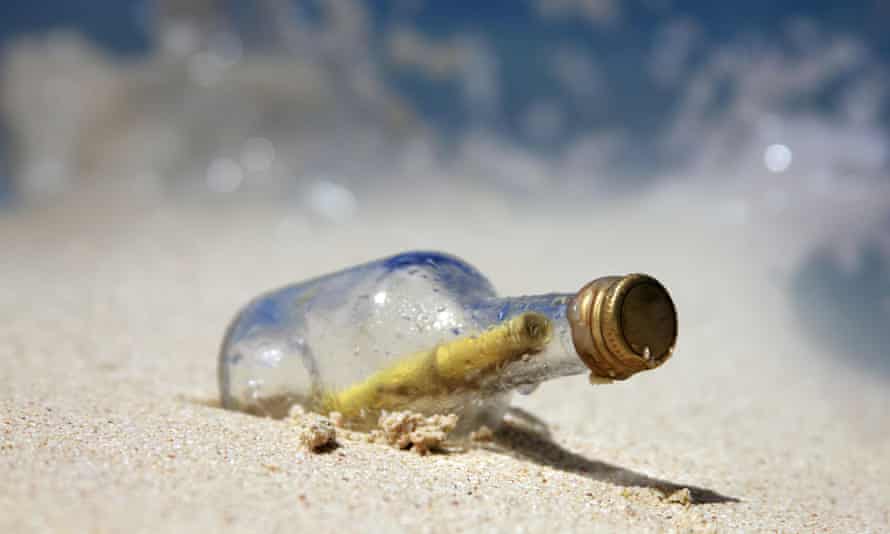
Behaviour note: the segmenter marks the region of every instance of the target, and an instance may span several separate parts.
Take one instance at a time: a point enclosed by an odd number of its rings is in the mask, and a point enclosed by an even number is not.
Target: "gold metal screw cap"
[[[670,358],[676,343],[677,333],[677,316],[673,301],[663,285],[652,277],[644,274],[632,274],[624,276],[612,276],[597,279],[584,286],[569,303],[568,315],[571,326],[573,342],[580,358],[591,370],[591,382],[623,380],[641,371],[656,368]]]

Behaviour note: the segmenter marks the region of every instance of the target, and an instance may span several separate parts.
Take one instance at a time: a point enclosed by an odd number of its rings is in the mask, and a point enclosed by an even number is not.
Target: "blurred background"
[[[449,249],[480,265],[506,293],[573,289],[590,276],[633,270],[651,271],[677,292],[682,321],[681,348],[710,354],[735,343],[744,351],[776,351],[774,356],[822,354],[849,373],[890,379],[890,177],[888,166],[890,6],[876,0],[732,3],[665,0],[539,0],[470,2],[323,0],[98,0],[66,2],[7,0],[0,21],[0,225],[53,222],[42,233],[63,258],[77,236],[119,232],[129,224],[160,241],[185,233],[205,240],[224,232],[234,244],[206,262],[244,262],[240,298],[271,286],[413,246]],[[277,261],[267,251],[297,247],[305,257],[333,251],[327,260],[283,265],[271,275],[251,280],[252,265]]]

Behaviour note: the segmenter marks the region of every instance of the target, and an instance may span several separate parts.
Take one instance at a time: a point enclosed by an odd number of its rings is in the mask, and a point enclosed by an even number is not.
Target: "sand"
[[[282,210],[171,205],[161,209],[82,200],[57,207],[0,213],[0,379],[0,532],[399,532],[732,531],[877,532],[890,530],[890,403],[883,378],[849,368],[840,361],[781,344],[756,312],[732,325],[710,327],[699,318],[749,303],[734,301],[716,310],[696,311],[698,286],[736,274],[699,261],[695,275],[683,276],[690,266],[649,249],[654,268],[675,292],[681,319],[681,351],[661,369],[619,385],[591,386],[581,377],[552,382],[516,404],[548,423],[550,436],[516,426],[498,433],[492,442],[423,456],[384,445],[338,438],[338,446],[314,454],[299,445],[299,428],[286,422],[224,411],[216,407],[216,352],[224,329],[236,308],[260,290],[408,248],[434,247],[459,253],[487,272],[506,294],[572,288],[586,277],[624,269],[616,259],[569,261],[586,229],[558,222],[562,238],[534,223],[475,220],[458,229],[425,213],[382,215],[345,228],[307,221],[281,228]],[[528,252],[527,242],[547,242],[553,257]],[[725,328],[745,329],[745,336],[727,337]],[[740,275],[740,296],[750,290]],[[647,255],[628,256],[639,265]]]

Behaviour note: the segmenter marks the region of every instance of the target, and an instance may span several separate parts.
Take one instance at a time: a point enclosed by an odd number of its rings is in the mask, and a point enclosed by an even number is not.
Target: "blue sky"
[[[412,27],[432,40],[442,42],[458,36],[470,36],[484,45],[497,59],[498,100],[493,109],[481,114],[478,108],[468,105],[456,80],[433,80],[418,71],[385,64],[381,69],[389,82],[428,122],[443,132],[458,134],[476,126],[494,130],[529,149],[551,154],[579,135],[596,128],[622,129],[637,139],[637,148],[646,146],[672,116],[672,110],[684,88],[682,83],[667,87],[652,83],[645,64],[657,46],[661,28],[670,21],[680,21],[695,30],[688,57],[690,70],[707,58],[710,51],[730,43],[768,43],[787,49],[789,28],[797,20],[810,20],[826,33],[851,35],[864,44],[876,62],[890,57],[890,33],[883,30],[890,19],[890,9],[875,1],[746,2],[729,4],[707,1],[675,2],[668,0],[599,0],[611,9],[600,21],[573,11],[546,17],[535,1],[446,2],[397,0],[366,2],[372,21],[372,46],[383,49],[393,29]],[[150,52],[154,42],[150,34],[157,5],[153,0],[91,0],[83,2],[63,2],[14,0],[6,3],[0,25],[0,45],[20,37],[56,29],[75,29],[113,54],[135,57]],[[572,98],[554,75],[554,56],[569,49],[591,57],[597,74],[608,81],[604,89],[585,98]],[[529,134],[524,126],[530,109],[558,105],[559,129],[544,137]],[[662,154],[649,146],[645,160],[633,154],[617,155],[622,169],[638,175],[661,165]],[[236,21],[246,42],[251,40],[251,12],[241,2],[220,1],[224,11]],[[318,10],[317,0],[297,0],[293,5],[310,16]],[[814,105],[829,107],[830,98]]]
[[[435,39],[460,34],[473,34],[485,40],[498,55],[503,92],[496,125],[506,132],[517,131],[516,117],[536,99],[562,97],[544,65],[556,48],[570,46],[593,52],[613,86],[609,108],[592,116],[583,109],[570,109],[568,132],[589,127],[591,122],[625,125],[639,135],[648,131],[663,114],[675,93],[652,86],[640,68],[649,54],[660,25],[667,19],[687,19],[699,28],[700,36],[694,45],[699,51],[750,35],[781,44],[791,21],[803,18],[812,20],[828,31],[848,33],[863,41],[882,60],[890,55],[890,32],[885,31],[890,18],[890,8],[875,0],[782,2],[764,0],[727,4],[722,2],[653,0],[616,1],[615,22],[594,24],[582,16],[555,17],[545,20],[530,2],[495,0],[487,2],[423,2],[402,0],[367,2],[372,12],[374,30],[380,39],[395,25],[409,25]],[[0,20],[0,43],[5,44],[18,37],[63,28],[75,28],[106,49],[122,55],[141,55],[151,49],[150,22],[155,5],[151,0],[89,0],[82,2],[66,2],[13,0],[4,4],[4,15]],[[473,120],[460,108],[454,84],[434,83],[409,73],[391,72],[393,82],[429,119],[443,128],[461,128]],[[244,20],[238,2],[227,1],[229,12]],[[304,11],[312,12],[314,1],[298,0]]]

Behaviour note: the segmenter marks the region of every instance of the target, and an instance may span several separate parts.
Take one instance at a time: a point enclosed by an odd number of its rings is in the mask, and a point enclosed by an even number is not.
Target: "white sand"
[[[877,532],[890,530],[890,405],[887,384],[794,345],[798,339],[779,336],[791,323],[770,321],[771,290],[727,267],[739,258],[701,259],[722,252],[713,242],[692,266],[687,260],[702,241],[691,235],[668,256],[667,236],[655,236],[645,249],[616,256],[598,256],[592,229],[579,223],[527,221],[479,215],[460,228],[449,226],[449,215],[389,214],[346,228],[326,228],[317,235],[299,225],[276,235],[281,215],[257,210],[170,208],[152,213],[119,205],[117,215],[98,215],[99,204],[81,203],[58,209],[0,214],[0,380],[0,532],[62,531],[91,532],[127,531],[373,532],[706,530]],[[298,445],[297,430],[285,423],[224,411],[193,400],[216,398],[216,351],[225,325],[238,306],[261,290],[410,247],[440,248],[461,254],[489,274],[504,293],[570,290],[592,276],[645,269],[661,277],[675,293],[681,317],[681,350],[664,368],[616,386],[590,387],[582,377],[549,384],[518,403],[552,424],[552,442],[535,436],[514,437],[512,453],[485,448],[424,457],[385,446],[342,440],[339,448],[324,454],[309,454]],[[689,505],[664,502],[652,487],[673,490],[689,486],[693,500],[718,501]],[[727,280],[738,284],[735,298],[706,305],[709,295],[719,295]],[[708,324],[706,316],[733,312],[734,324]]]

